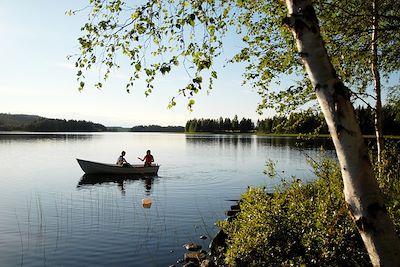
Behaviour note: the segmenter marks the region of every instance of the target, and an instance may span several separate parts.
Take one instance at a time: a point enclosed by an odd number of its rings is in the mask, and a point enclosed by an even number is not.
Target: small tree
[[[399,49],[393,49],[400,45],[400,2],[392,0],[342,1],[335,1],[317,1],[317,12],[323,25],[322,32],[333,63],[336,67],[339,76],[346,83],[352,85],[354,93],[366,103],[370,104],[363,99],[369,98],[373,104],[374,108],[374,125],[377,143],[377,157],[379,163],[381,160],[381,152],[383,145],[382,106],[381,92],[383,88],[381,79],[388,78],[390,74],[400,69],[400,63],[398,59],[400,55]],[[368,86],[374,87],[374,97],[368,97],[366,90]]]

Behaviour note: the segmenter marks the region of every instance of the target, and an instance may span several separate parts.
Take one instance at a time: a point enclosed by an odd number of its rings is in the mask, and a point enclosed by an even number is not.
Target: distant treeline
[[[136,132],[184,132],[184,126],[165,126],[153,125],[145,126],[141,125],[130,128],[116,127],[107,127],[101,124],[91,122],[83,120],[50,119],[35,115],[15,114],[8,114],[0,113],[0,131],[17,131],[50,132],[101,132],[105,131],[116,132],[129,132],[127,131]]]
[[[25,130],[25,127],[36,120],[41,119],[41,117],[39,116],[34,115],[14,114],[8,114],[0,113],[0,130],[5,131],[17,130],[21,131]]]
[[[58,132],[96,132],[105,131],[108,129],[104,125],[87,121],[82,120],[76,121],[78,120],[72,120],[50,119],[39,119],[28,125],[26,128],[27,131],[31,131]]]
[[[34,115],[10,114],[0,114],[0,131],[17,131],[50,132],[92,132],[105,131],[108,129],[103,125],[99,124],[82,120],[72,120],[50,119]]]
[[[254,123],[249,119],[243,118],[239,121],[237,114],[232,120],[229,118],[224,118],[220,117],[219,119],[194,119],[187,121],[185,128],[185,132],[212,132],[216,133],[227,132],[239,132],[246,133],[255,131]]]
[[[187,121],[185,129],[186,132],[211,132],[215,133],[230,132],[255,132],[263,134],[294,134],[307,133],[328,134],[328,128],[322,114],[311,110],[293,113],[287,116],[276,116],[258,121],[254,123],[249,119],[244,118],[239,121],[237,115],[232,120],[229,118],[209,119],[195,119]],[[387,105],[383,107],[383,131],[385,135],[400,135],[400,115],[397,109]],[[374,113],[372,109],[358,106],[355,110],[359,122],[362,133],[368,135],[374,135]]]
[[[397,105],[392,106],[388,105],[383,106],[382,110],[382,114],[383,120],[382,119],[383,133],[386,135],[400,135],[400,102],[397,102]],[[356,114],[360,123],[361,131],[362,129],[363,134],[369,134],[371,135],[375,133],[374,124],[374,113],[372,108],[362,108],[358,107],[356,110]]]
[[[292,113],[288,116],[275,116],[262,120],[257,121],[257,125],[256,132],[264,134],[304,134],[308,133],[325,134],[329,134],[328,129],[326,124],[324,118],[321,113],[314,112],[310,110],[300,112]]]
[[[275,116],[261,120],[254,123],[249,118],[243,118],[239,120],[237,114],[233,119],[220,117],[219,119],[194,119],[187,121],[186,126],[165,126],[153,125],[145,126],[141,125],[130,128],[112,127],[108,128],[101,124],[80,120],[49,119],[34,115],[14,114],[8,114],[0,113],[0,131],[68,132],[87,132],[110,131],[151,132],[195,132],[230,133],[234,132],[241,133],[249,133],[253,132],[269,134],[290,134],[309,133],[328,134],[328,129],[322,114],[311,110],[301,111],[303,112],[292,113],[286,116]],[[400,135],[400,101],[383,106],[383,131],[385,135]],[[372,108],[358,106],[355,111],[363,134],[374,135],[374,113]]]
[[[184,132],[185,130],[186,129],[182,126],[167,126],[151,125],[147,126],[139,125],[140,126],[135,126],[130,129],[131,132]]]

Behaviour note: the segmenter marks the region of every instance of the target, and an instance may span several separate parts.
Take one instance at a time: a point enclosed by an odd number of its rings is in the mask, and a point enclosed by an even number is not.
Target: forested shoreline
[[[233,119],[228,118],[210,119],[195,119],[187,121],[185,128],[185,132],[199,132],[222,133],[247,133],[254,132],[260,134],[304,134],[308,133],[323,134],[329,134],[328,128],[322,114],[311,110],[307,110],[299,112],[294,112],[287,116],[282,115],[278,115],[258,121],[254,124],[250,119],[242,118],[240,121],[236,115]],[[397,106],[387,105],[383,109],[383,129],[385,135],[400,135],[400,115]],[[355,109],[356,114],[361,130],[364,135],[374,135],[374,110],[369,107],[365,108],[360,106]]]
[[[131,132],[184,132],[185,130],[186,129],[182,126],[169,126],[151,125],[146,126],[142,125],[138,125],[140,126],[135,126],[130,129]]]
[[[34,115],[12,114],[0,114],[0,131],[28,131],[37,132],[41,131],[46,132],[94,132],[117,131],[142,132],[164,132],[209,133],[246,133],[269,134],[304,134],[308,133],[323,134],[329,134],[326,123],[321,113],[310,110],[295,112],[288,115],[278,115],[255,122],[248,118],[240,118],[236,115],[233,119],[221,117],[217,119],[205,118],[187,120],[185,127],[181,126],[140,125],[128,128],[114,127],[107,127],[101,124],[83,120],[50,119]],[[385,135],[400,135],[400,118],[399,103],[383,106],[383,131]],[[374,110],[369,107],[362,107],[360,106],[355,109],[356,114],[361,130],[364,135],[374,135]]]
[[[237,114],[233,119],[220,117],[219,119],[194,119],[187,121],[185,128],[185,132],[212,132],[216,133],[231,132],[244,132],[242,133],[254,132],[255,128],[254,123],[249,119],[243,118],[239,121]]]
[[[0,131],[20,131],[43,132],[95,132],[106,131],[107,127],[101,124],[83,120],[50,119],[34,115],[16,114],[0,114]]]

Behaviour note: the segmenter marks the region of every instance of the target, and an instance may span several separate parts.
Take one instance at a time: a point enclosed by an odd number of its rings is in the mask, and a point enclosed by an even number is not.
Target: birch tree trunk
[[[320,34],[318,21],[313,8],[308,0],[285,0],[288,11],[288,17],[284,22],[291,30],[296,41],[297,47],[308,75],[314,88],[331,134],[340,164],[344,186],[345,200],[355,223],[360,233],[370,257],[373,266],[400,266],[400,241],[396,234],[394,226],[387,213],[379,187],[374,175],[367,151],[350,99],[349,90],[338,77],[329,59]]]
[[[376,101],[375,106],[375,118],[374,122],[375,132],[377,144],[377,160],[379,164],[378,171],[379,171],[378,175],[382,174],[381,173],[381,158],[384,140],[383,140],[382,117],[381,89],[380,73],[378,67],[378,24],[378,18],[377,9],[378,11],[377,3],[379,1],[373,0],[372,3],[373,16],[372,21],[373,19],[372,28],[372,43],[371,47],[372,53],[372,58],[371,67],[374,79],[374,85]]]

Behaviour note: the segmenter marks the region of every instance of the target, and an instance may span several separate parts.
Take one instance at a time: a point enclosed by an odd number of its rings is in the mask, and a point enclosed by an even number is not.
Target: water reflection
[[[200,135],[186,135],[186,141],[188,144],[205,146],[203,145],[216,146],[214,145],[223,146],[233,146],[237,147],[238,145],[245,146],[251,146],[255,136],[247,134],[247,135],[211,135],[204,134]]]
[[[96,135],[92,133],[89,134],[87,133],[61,133],[47,132],[49,133],[41,132],[17,132],[19,133],[11,132],[0,132],[0,143],[5,143],[13,141],[23,142],[42,141],[54,140],[55,141],[85,141],[93,138]]]
[[[334,149],[332,140],[329,138],[323,138],[325,137],[308,139],[304,138],[283,137],[261,136],[257,138],[257,145],[271,147],[286,147],[302,149],[309,148],[313,148],[313,149],[321,147],[327,150],[332,150]]]
[[[80,188],[88,186],[100,186],[104,184],[116,184],[120,190],[122,195],[125,195],[126,191],[126,183],[132,183],[138,181],[143,182],[146,196],[150,196],[152,191],[152,184],[153,186],[155,176],[131,175],[122,175],[100,174],[84,174],[78,183],[77,188]]]
[[[186,141],[188,145],[203,146],[235,147],[250,148],[254,144],[258,146],[269,147],[283,147],[299,149],[314,148],[322,147],[326,150],[334,150],[333,144],[331,139],[326,137],[302,138],[291,137],[271,136],[259,136],[248,134],[228,135],[230,134],[218,135],[213,135],[203,134],[201,135],[186,135]]]

